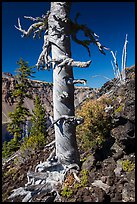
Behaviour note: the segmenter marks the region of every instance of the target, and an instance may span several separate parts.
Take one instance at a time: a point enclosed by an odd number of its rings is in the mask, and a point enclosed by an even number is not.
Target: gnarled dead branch
[[[78,84],[76,83],[84,84],[84,86],[87,82],[87,80],[83,79],[77,79],[69,78],[67,82],[67,84]]]
[[[37,37],[36,36],[37,33],[39,38],[41,37],[41,32],[46,30],[47,28],[48,17],[50,12],[48,11],[46,15],[42,15],[42,18],[38,17],[34,18],[30,16],[24,16],[24,18],[34,21],[39,21],[35,23],[34,23],[29,27],[27,31],[23,30],[21,26],[20,20],[18,17],[18,28],[15,24],[15,28],[23,33],[24,34],[20,36],[23,37],[27,37],[29,36],[34,32],[33,38]]]
[[[90,60],[86,62],[75,61],[71,58],[68,57],[64,55],[65,56],[61,56],[63,57],[59,59],[52,59],[51,62],[54,62],[58,64],[58,67],[62,67],[66,65],[74,67],[81,67],[79,68],[89,67],[89,65],[90,65],[92,61]]]
[[[71,29],[71,33],[72,41],[73,39],[76,43],[80,44],[86,48],[89,54],[90,57],[90,52],[89,45],[92,43],[96,45],[97,45],[97,46],[99,50],[102,54],[105,54],[104,49],[108,50],[110,49],[104,46],[100,43],[98,38],[100,37],[85,25],[82,25],[78,24],[77,19],[79,15],[78,13],[75,18],[74,23],[72,20],[70,21]],[[85,36],[89,38],[89,40],[79,40],[76,35],[80,30],[83,31]]]
[[[38,70],[40,69],[41,66],[43,70],[44,69],[50,70],[51,57],[50,56],[51,49],[51,45],[49,41],[47,32],[45,32],[44,39],[43,51],[41,53],[39,57],[36,65]]]
[[[55,124],[59,123],[57,122],[64,120],[62,121],[68,122],[72,122],[76,124],[77,125],[81,124],[85,121],[84,120],[83,118],[77,118],[74,116],[62,115],[62,116],[53,122],[52,126]]]

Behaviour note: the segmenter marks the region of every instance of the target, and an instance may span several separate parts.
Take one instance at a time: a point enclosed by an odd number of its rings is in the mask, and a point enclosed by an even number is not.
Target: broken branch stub
[[[86,62],[74,61],[74,59],[64,56],[61,57],[63,58],[57,59],[51,59],[50,63],[51,61],[51,63],[54,62],[56,63],[58,67],[62,67],[68,65],[66,66],[77,67],[84,68],[89,67],[92,61],[90,60]]]
[[[87,82],[87,80],[83,79],[75,79],[69,78],[67,82],[67,84],[78,84],[76,83],[84,84],[84,86]]]
[[[84,121],[84,119],[82,118],[77,118],[74,116],[62,115],[61,117],[54,121],[52,125],[56,124],[61,121],[70,122],[75,123],[75,125],[78,125],[83,123]]]

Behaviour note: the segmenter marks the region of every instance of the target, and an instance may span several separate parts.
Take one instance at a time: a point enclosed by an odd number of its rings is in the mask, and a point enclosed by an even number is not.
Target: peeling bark
[[[108,49],[101,45],[98,39],[93,38],[98,36],[84,25],[78,25],[75,17],[75,24],[69,18],[71,2],[51,2],[51,7],[50,12],[48,12],[40,18],[38,17],[34,18],[29,16],[25,16],[23,17],[36,22],[31,25],[27,31],[23,30],[20,23],[20,19],[18,17],[18,27],[16,26],[14,27],[23,33],[22,37],[27,36],[34,32],[33,38],[35,38],[36,34],[41,38],[41,32],[45,30],[44,38],[44,42],[43,49],[39,57],[38,61],[36,65],[38,69],[50,69],[50,65],[52,64],[53,72],[53,92],[54,114],[54,121],[50,127],[54,125],[55,131],[55,139],[56,140],[45,146],[45,148],[54,148],[49,157],[45,162],[38,164],[35,168],[35,172],[28,172],[27,174],[28,182],[24,188],[20,188],[15,190],[13,194],[10,195],[10,199],[21,194],[26,195],[22,201],[23,202],[31,202],[36,195],[42,192],[48,193],[49,192],[56,192],[56,197],[59,201],[59,195],[57,189],[58,185],[63,183],[67,172],[72,170],[75,179],[80,183],[80,180],[76,174],[80,169],[80,156],[78,150],[76,139],[76,126],[84,122],[83,118],[75,118],[74,99],[74,83],[86,83],[86,79],[74,79],[73,74],[73,67],[77,67],[84,68],[89,67],[91,60],[86,62],[74,61],[71,57],[70,35],[75,41],[87,48],[89,53],[89,49],[88,45],[92,42],[97,45],[101,53],[105,54],[103,49]],[[85,36],[89,37],[90,40],[81,41],[77,39],[76,34],[79,30],[84,31]],[[71,28],[74,28],[74,32],[71,32]],[[47,200],[43,200],[48,203],[48,197]]]
[[[20,19],[18,17],[18,27],[16,26],[14,27],[23,33],[22,37],[27,36],[33,33],[35,38],[37,33],[40,38],[41,31],[45,31],[44,38],[44,42],[43,49],[39,57],[38,61],[36,65],[38,69],[50,69],[50,64],[52,64],[53,70],[53,84],[54,82],[53,91],[54,115],[54,122],[60,118],[66,116],[70,118],[64,118],[65,122],[61,119],[59,124],[54,123],[55,130],[56,156],[59,162],[63,164],[80,163],[80,158],[77,145],[76,138],[76,125],[80,124],[83,120],[75,118],[74,101],[74,83],[81,83],[85,83],[87,80],[74,80],[73,73],[73,66],[82,68],[90,66],[91,61],[83,62],[78,61],[74,61],[71,57],[70,36],[71,35],[70,30],[71,23],[69,16],[71,3],[67,2],[51,2],[51,7],[50,12],[47,12],[47,14],[42,16],[41,18],[39,17],[34,18],[29,16],[23,16],[26,18],[34,22],[27,31],[23,30],[20,23]],[[89,32],[88,36],[90,34],[89,30],[86,28],[85,32]],[[73,83],[66,83],[70,81]],[[51,52],[52,58],[50,55]]]
[[[70,3],[66,2],[51,2],[51,12],[48,19],[49,30],[48,28],[49,41],[53,44],[51,45],[52,53],[52,59],[63,59],[65,54],[66,59],[71,58],[70,37],[70,28],[69,19],[70,7]],[[68,64],[67,60],[59,65],[53,63],[54,68],[53,73],[53,91],[54,113],[54,120],[57,120],[64,115],[74,117],[75,113],[74,112],[74,84],[67,84],[65,79],[73,78],[73,72],[72,67]],[[68,164],[75,163],[79,164],[80,160],[78,149],[76,141],[76,126],[69,123],[65,123],[61,119],[59,124],[54,123],[55,130],[56,150],[56,155],[60,163],[64,164]],[[69,97],[64,97],[64,100],[59,100],[59,96],[65,91]],[[62,67],[60,70],[60,65]]]

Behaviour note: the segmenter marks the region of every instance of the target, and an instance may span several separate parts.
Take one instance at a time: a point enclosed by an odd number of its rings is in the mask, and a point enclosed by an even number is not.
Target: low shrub
[[[73,191],[70,187],[66,186],[65,186],[61,192],[61,194],[63,197],[67,197],[68,198],[72,196],[73,192]]]
[[[84,118],[84,122],[83,124],[78,126],[77,129],[77,133],[78,143],[80,147],[80,149],[86,149],[94,147],[96,145],[101,145],[105,140],[109,134],[110,130],[112,126],[111,122],[111,118],[109,114],[105,112],[105,107],[109,105],[111,105],[112,101],[108,98],[106,97],[102,97],[98,100],[89,100],[84,103],[81,109],[77,111],[77,115]]]
[[[122,111],[123,109],[123,105],[121,104],[114,112],[114,113],[118,113]]]
[[[127,159],[128,160],[124,160],[121,162],[123,171],[128,172],[129,172],[135,169],[135,164],[131,162],[131,161]]]

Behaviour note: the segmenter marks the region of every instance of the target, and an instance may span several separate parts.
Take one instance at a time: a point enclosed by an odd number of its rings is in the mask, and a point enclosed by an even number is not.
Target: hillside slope
[[[111,104],[106,112],[111,118],[112,127],[105,141],[100,145],[86,148],[81,146],[81,141],[78,140],[78,144],[81,155],[81,169],[77,176],[81,182],[78,182],[71,172],[68,173],[62,188],[59,189],[59,191],[61,202],[131,202],[135,202],[135,65],[127,69],[127,78],[125,84],[118,84],[114,82],[108,82],[102,86],[99,93],[100,97],[94,99],[96,104],[104,99],[109,98]],[[45,149],[36,152],[25,160],[22,159],[21,155],[8,162],[3,163],[3,168],[2,173],[3,177],[2,188],[2,193],[3,201],[14,202],[20,202],[24,197],[20,196],[8,201],[8,196],[10,195],[12,190],[25,185],[27,182],[27,174],[28,170],[34,171],[37,164],[41,161],[45,161],[51,152],[50,149]],[[57,201],[53,195],[54,194],[41,194],[35,196],[32,200],[34,202],[53,202]],[[49,137],[49,142],[54,139],[54,133]],[[81,111],[85,110],[83,105],[79,107]],[[85,137],[84,133],[81,135],[77,135],[77,137]],[[94,100],[89,98],[84,104],[91,100]],[[84,149],[83,152],[80,150]],[[87,124],[83,124],[83,126]]]
[[[16,80],[14,76],[13,76],[9,73],[2,73],[2,135],[3,141],[8,140],[10,138],[8,133],[6,130],[6,124],[7,124],[9,120],[8,113],[14,111],[15,105],[16,107],[16,102],[14,98],[13,100],[11,96],[11,92],[14,88],[16,83]],[[40,97],[43,104],[46,108],[47,113],[49,113],[53,118],[53,97],[52,99],[53,93],[53,87],[52,83],[49,83],[36,80],[30,80],[33,87],[29,92],[32,94],[33,98],[32,100],[30,99],[25,98],[24,102],[24,106],[28,108],[31,114],[34,107],[33,99],[35,98],[35,97],[37,93]],[[90,98],[95,98],[98,92],[98,89],[94,89],[87,87],[75,87],[75,107],[79,106],[83,101],[89,97]]]
[[[8,112],[13,111],[15,107],[16,103],[16,101],[11,99],[11,91],[14,89],[16,81],[14,77],[12,75],[8,76],[4,73],[2,73],[2,123],[4,123],[8,122]],[[42,101],[42,102],[46,107],[47,112],[49,112],[52,116],[53,114],[53,101],[52,97],[53,93],[53,87],[52,83],[49,83],[36,80],[30,80],[33,87],[30,92],[32,93],[34,99],[37,93],[39,95]],[[95,89],[87,87],[75,87],[75,94],[74,92],[75,98],[75,107],[79,106],[86,98],[95,98],[97,93],[98,93],[98,89]],[[24,105],[28,108],[31,113],[34,106],[33,101],[34,100],[26,99],[25,97],[25,100]]]

